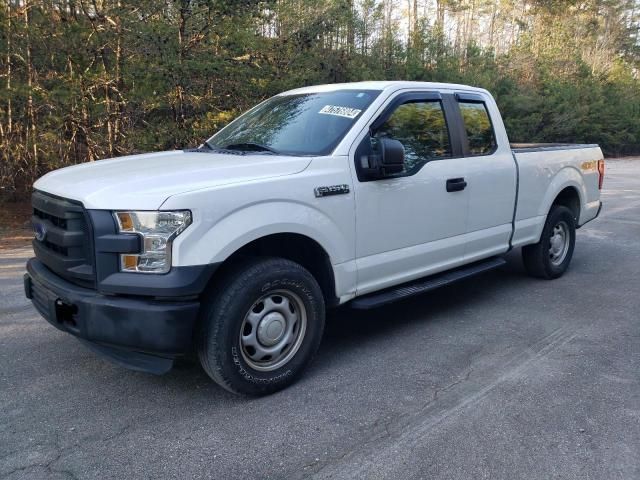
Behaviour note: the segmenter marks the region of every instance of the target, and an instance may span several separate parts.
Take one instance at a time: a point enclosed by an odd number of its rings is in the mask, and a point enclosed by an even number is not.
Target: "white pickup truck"
[[[139,155],[79,165],[51,172],[35,182],[33,197],[34,257],[28,261],[24,292],[46,320],[114,361],[134,369],[158,373],[169,371],[175,359],[196,351],[206,372],[221,386],[233,392],[256,395],[271,393],[292,383],[308,365],[321,342],[326,309],[345,303],[362,310],[414,295],[504,264],[502,254],[521,246],[527,272],[549,280],[563,275],[573,255],[575,230],[600,214],[604,161],[598,145],[510,145],[495,99],[485,90],[461,85],[412,82],[366,82],[307,87],[279,94],[246,112],[196,149]]]

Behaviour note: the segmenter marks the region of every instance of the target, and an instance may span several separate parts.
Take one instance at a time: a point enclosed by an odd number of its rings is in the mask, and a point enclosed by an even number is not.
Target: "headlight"
[[[172,241],[192,222],[191,211],[136,211],[114,212],[120,233],[130,233],[140,235],[142,242],[142,252],[138,254],[121,254],[120,259],[120,270],[126,272],[157,273],[167,273],[171,267],[171,255]]]

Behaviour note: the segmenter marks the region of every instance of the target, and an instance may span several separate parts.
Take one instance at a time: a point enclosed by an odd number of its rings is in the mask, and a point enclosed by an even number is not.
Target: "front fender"
[[[351,231],[339,227],[328,214],[308,204],[288,200],[286,201],[266,201],[243,206],[219,219],[212,225],[202,222],[187,235],[179,237],[174,245],[174,259],[177,265],[196,265],[223,262],[236,251],[251,242],[267,235],[285,233],[292,233],[304,235],[316,241],[329,255],[332,265],[353,259],[353,240],[347,237]],[[198,217],[198,212],[194,212],[194,217]]]

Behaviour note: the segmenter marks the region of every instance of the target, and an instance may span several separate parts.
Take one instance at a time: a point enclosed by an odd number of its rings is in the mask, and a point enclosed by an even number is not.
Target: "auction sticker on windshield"
[[[356,117],[362,110],[348,107],[340,106],[326,105],[318,112],[321,114],[335,115],[352,119]]]

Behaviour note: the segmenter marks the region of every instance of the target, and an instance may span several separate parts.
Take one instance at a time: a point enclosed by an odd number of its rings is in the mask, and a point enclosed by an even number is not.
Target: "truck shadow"
[[[428,331],[442,322],[455,321],[455,317],[465,311],[480,309],[495,296],[509,295],[523,288],[524,283],[533,281],[525,277],[517,255],[500,269],[420,296],[368,311],[357,311],[347,306],[329,312],[324,338],[317,358],[298,383],[269,397],[250,398],[233,395],[216,385],[206,374],[195,359],[180,362],[166,375],[158,376],[126,370],[97,356],[66,335],[49,335],[38,344],[40,368],[48,372],[66,371],[73,372],[73,380],[67,386],[77,390],[75,395],[68,395],[59,389],[59,382],[65,383],[68,379],[63,378],[45,387],[50,402],[62,405],[62,409],[84,411],[89,418],[93,408],[102,408],[110,415],[120,418],[121,412],[127,412],[122,421],[149,416],[148,422],[170,419],[174,421],[190,421],[194,411],[217,418],[223,412],[227,415],[246,415],[248,411],[257,411],[273,402],[293,408],[302,400],[313,403],[314,395],[331,387],[333,375],[346,376],[355,358],[362,358],[364,349],[373,356],[388,339],[401,340],[408,335],[421,334],[426,340],[424,348],[435,348]],[[37,409],[43,416],[48,413],[44,406]],[[388,347],[398,349],[398,341]]]
[[[430,328],[441,322],[452,321],[455,316],[464,310],[479,308],[493,292],[503,292],[503,288],[518,289],[531,280],[524,274],[519,255],[515,253],[508,256],[508,263],[499,269],[408,299],[375,309],[360,311],[351,308],[347,305],[328,312],[325,334],[316,359],[298,384],[305,384],[342,363],[356,349],[368,348],[376,350],[375,344],[383,339],[401,336],[410,328]],[[190,402],[202,402],[208,405],[245,404],[262,400],[236,396],[217,386],[205,373],[194,356],[177,362],[172,371],[162,376],[126,371],[128,380],[125,384],[135,383],[140,387],[137,391],[143,392],[149,389]],[[122,380],[124,370],[117,366],[110,365],[90,352],[76,353],[82,356],[86,369],[87,381],[96,374],[95,370]],[[296,396],[296,385],[276,395],[288,398]],[[61,337],[63,343],[67,338]]]
[[[520,289],[522,284],[532,281],[524,272],[519,249],[507,255],[507,264],[494,271],[485,273],[438,289],[421,295],[369,310],[356,310],[347,305],[328,311],[324,336],[317,357],[303,378],[310,378],[330,367],[330,363],[339,363],[341,358],[353,349],[362,348],[377,342],[381,339],[403,334],[404,330],[418,325],[431,326],[437,323],[449,321],[462,310],[481,308],[480,304],[487,301],[492,292],[499,291],[506,287]],[[192,358],[179,362],[169,376],[179,382],[197,382],[202,389],[202,378],[207,384],[208,378],[196,360]],[[212,381],[209,387],[216,389]]]
[[[429,292],[384,306],[368,310],[355,310],[346,305],[329,312],[323,340],[318,357],[338,355],[341,350],[348,349],[356,343],[361,346],[365,343],[375,341],[380,337],[392,335],[414,324],[433,324],[433,322],[446,322],[448,313],[454,315],[462,309],[472,309],[486,300],[493,290],[531,281],[526,275],[521,259],[519,248],[506,256],[507,264],[494,271],[481,274]]]

